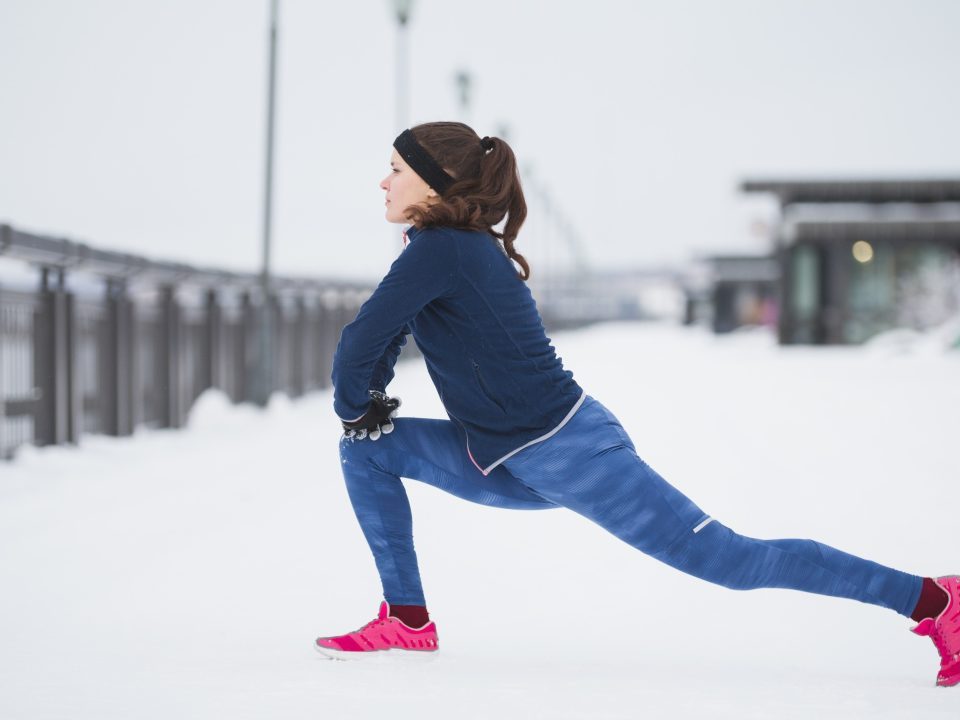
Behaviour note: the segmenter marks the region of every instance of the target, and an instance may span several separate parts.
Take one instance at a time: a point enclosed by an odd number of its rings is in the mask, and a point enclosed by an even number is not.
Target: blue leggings
[[[341,464],[352,505],[375,560],[383,586],[384,598],[391,604],[426,605],[412,538],[412,515],[401,477],[422,481],[461,498],[488,506],[530,510],[566,507],[590,519],[635,548],[683,572],[732,589],[785,588],[854,599],[910,615],[918,601],[923,579],[843,552],[809,539],[760,540],[742,536],[711,518],[640,459],[629,437],[613,414],[589,395],[574,416],[553,437],[518,452],[485,476],[470,461],[459,433],[450,420],[396,418],[394,431],[376,441],[340,439]]]

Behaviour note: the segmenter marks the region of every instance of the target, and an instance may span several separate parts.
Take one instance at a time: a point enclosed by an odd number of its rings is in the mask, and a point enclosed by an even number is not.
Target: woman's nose
[[[381,181],[379,186],[382,190],[387,191],[389,188],[389,182],[390,176],[388,175],[382,180]]]

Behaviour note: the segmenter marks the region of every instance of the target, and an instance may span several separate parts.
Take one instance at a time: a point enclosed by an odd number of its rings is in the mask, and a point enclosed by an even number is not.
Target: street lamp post
[[[412,9],[413,0],[392,0],[392,5],[398,25],[396,48],[396,102],[395,131],[399,132],[407,127],[408,72],[407,65],[407,27]]]
[[[271,280],[270,273],[272,218],[275,112],[275,101],[278,12],[279,0],[270,0],[269,56],[267,118],[267,126],[265,160],[263,223],[262,234],[262,265],[260,281],[261,297],[258,349],[257,373],[254,402],[265,407],[273,387],[273,358],[271,344],[272,333]]]
[[[463,69],[457,72],[454,77],[461,114],[461,121],[470,125],[470,118],[472,86],[472,77],[468,70]]]

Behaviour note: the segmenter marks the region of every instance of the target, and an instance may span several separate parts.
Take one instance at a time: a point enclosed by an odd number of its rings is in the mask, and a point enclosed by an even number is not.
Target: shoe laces
[[[354,633],[361,634],[372,628],[376,626],[385,624],[385,619],[377,618],[369,622],[354,632]]]
[[[960,653],[960,649],[950,647],[950,643],[946,633],[946,626],[932,619],[924,625],[919,626],[914,630],[917,634],[930,637],[940,655],[941,659],[944,663],[954,661]]]
[[[952,655],[948,649],[946,639],[938,627],[934,624],[931,629],[929,635],[940,655],[942,660],[948,660]]]

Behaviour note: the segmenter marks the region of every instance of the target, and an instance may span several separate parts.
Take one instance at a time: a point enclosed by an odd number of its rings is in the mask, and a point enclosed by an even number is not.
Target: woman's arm
[[[401,331],[389,344],[380,359],[374,367],[369,389],[384,392],[394,376],[394,367],[402,348],[408,342],[406,337],[411,331],[408,324]]]
[[[417,233],[401,253],[372,295],[361,307],[355,320],[343,329],[333,362],[334,410],[341,420],[354,421],[365,413],[369,404],[368,390],[376,389],[372,383],[392,376],[392,361],[384,358],[387,350],[425,305],[449,292],[459,280],[459,256],[455,240],[442,230],[425,230]],[[388,373],[379,372],[388,361],[390,365]]]

